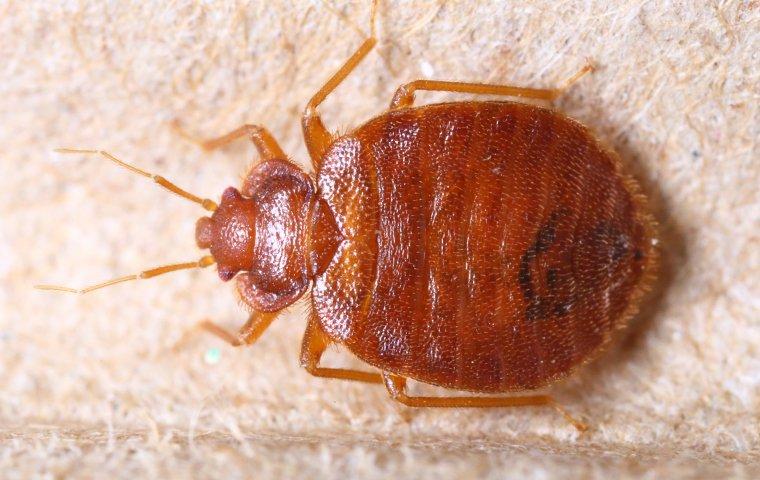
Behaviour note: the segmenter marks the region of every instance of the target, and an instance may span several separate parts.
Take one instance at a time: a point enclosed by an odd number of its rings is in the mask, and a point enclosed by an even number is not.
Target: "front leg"
[[[250,315],[248,320],[241,329],[237,333],[233,333],[221,326],[209,320],[204,320],[200,322],[190,331],[186,332],[174,347],[175,351],[187,341],[188,335],[197,330],[203,330],[221,339],[232,346],[236,347],[255,343],[265,330],[269,327],[280,311],[274,312],[254,312]]]
[[[215,150],[227,145],[240,138],[247,136],[254,145],[259,153],[262,162],[275,158],[284,159],[286,156],[277,142],[268,130],[264,127],[259,125],[247,124],[217,138],[203,139],[197,137],[185,131],[177,119],[172,123],[172,127],[178,135],[191,142],[197,145],[205,151],[210,151]]]
[[[333,378],[357,381],[361,382],[383,384],[382,376],[378,373],[364,372],[351,369],[333,368],[318,367],[322,355],[332,341],[320,328],[314,313],[311,314],[303,340],[301,354],[301,365],[311,374],[315,376],[327,378]]]

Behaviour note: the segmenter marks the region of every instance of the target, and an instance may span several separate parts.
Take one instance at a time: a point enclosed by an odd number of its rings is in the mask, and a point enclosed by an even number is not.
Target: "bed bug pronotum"
[[[78,290],[51,285],[39,288],[83,293],[112,284],[215,263],[223,282],[236,278],[238,292],[251,311],[249,319],[236,336],[207,321],[202,327],[235,345],[253,344],[282,310],[310,291],[311,306],[300,362],[312,375],[386,385],[391,397],[406,405],[420,407],[494,407],[546,405],[556,408],[578,428],[585,428],[548,395],[420,397],[406,395],[407,379],[458,390],[482,393],[527,392],[561,379],[595,356],[634,312],[653,272],[656,256],[652,222],[636,183],[622,172],[618,155],[602,146],[586,127],[551,109],[508,101],[468,101],[414,107],[414,93],[422,90],[485,94],[552,100],[591,68],[586,66],[557,90],[417,79],[398,88],[388,111],[340,137],[325,128],[317,108],[375,46],[373,5],[372,34],[310,100],[302,117],[303,133],[315,172],[311,177],[289,160],[265,127],[250,124],[201,145],[208,151],[247,135],[257,149],[262,161],[249,171],[240,190],[229,186],[222,195],[220,204],[194,196],[162,178],[122,162],[107,152],[91,150],[62,151],[98,154],[152,180],[213,212],[196,223],[196,243],[211,253],[197,262],[165,266]],[[330,344],[341,344],[379,372],[320,367],[320,358]]]

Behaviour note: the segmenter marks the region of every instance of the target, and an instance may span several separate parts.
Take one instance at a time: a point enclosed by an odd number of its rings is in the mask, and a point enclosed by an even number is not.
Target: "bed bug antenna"
[[[197,268],[204,268],[216,263],[212,255],[202,257],[199,261],[165,265],[149,269],[136,274],[115,278],[104,282],[78,289],[59,285],[34,285],[35,289],[83,294],[109,286],[129,281],[150,278],[174,271]],[[98,155],[134,173],[151,179],[160,186],[177,195],[200,205],[205,209],[212,212],[217,209],[217,204],[209,199],[203,199],[180,188],[162,176],[145,171],[123,161],[106,151],[101,150],[83,149],[60,148],[54,150],[58,153],[69,154],[81,154]]]
[[[217,204],[213,201],[209,199],[204,199],[182,189],[162,176],[145,171],[123,161],[106,151],[100,150],[63,148],[53,150],[58,153],[69,154],[81,154],[98,155],[134,173],[151,179],[156,183],[167,190],[177,195],[200,205],[205,209],[212,212],[217,209]]]
[[[35,289],[79,294],[83,294],[116,284],[134,280],[146,279],[150,278],[174,271],[197,268],[205,268],[215,263],[214,258],[210,255],[202,257],[199,261],[174,264],[161,266],[143,271],[137,274],[115,278],[104,282],[78,289],[64,286],[52,285],[34,285]]]

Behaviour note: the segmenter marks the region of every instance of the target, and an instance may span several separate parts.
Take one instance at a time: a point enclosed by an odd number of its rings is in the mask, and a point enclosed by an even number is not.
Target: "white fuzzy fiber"
[[[612,350],[551,393],[594,427],[581,436],[551,409],[411,411],[392,402],[381,387],[312,378],[297,365],[305,308],[297,304],[251,348],[232,349],[209,335],[194,335],[176,352],[171,347],[199,320],[208,316],[235,330],[246,319],[228,284],[222,284],[212,271],[178,273],[147,281],[124,284],[81,297],[31,290],[34,283],[53,282],[78,286],[164,263],[197,259],[192,230],[201,210],[100,159],[53,154],[55,147],[104,148],[203,196],[216,198],[227,185],[236,185],[254,155],[246,142],[206,155],[171,132],[168,122],[177,115],[191,129],[212,137],[248,121],[267,125],[294,159],[308,167],[300,132],[300,113],[307,100],[360,43],[368,25],[368,3],[202,1],[136,2],[0,0],[0,447],[0,477],[217,478],[497,478],[754,477],[760,474],[760,112],[760,4],[756,1],[671,2],[604,0],[493,2],[380,1],[378,19],[379,46],[324,106],[326,124],[343,130],[383,111],[398,84],[419,77],[554,87],[590,59],[599,69],[574,86],[556,105],[591,127],[622,156],[649,196],[660,227],[663,262],[659,279],[643,310]],[[331,351],[326,360],[336,365],[353,361],[347,354]],[[222,358],[215,364],[203,360],[209,349],[219,347]],[[456,97],[421,93],[422,102]]]

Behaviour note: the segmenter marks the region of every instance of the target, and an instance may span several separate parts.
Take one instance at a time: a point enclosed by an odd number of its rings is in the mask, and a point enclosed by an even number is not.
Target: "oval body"
[[[564,376],[598,352],[633,313],[655,260],[652,226],[636,184],[621,172],[617,156],[604,148],[584,126],[552,110],[520,103],[502,102],[462,102],[402,109],[382,114],[332,143],[317,174],[317,192],[332,211],[343,238],[329,266],[315,278],[312,301],[321,328],[335,341],[343,344],[361,359],[379,369],[435,385],[464,390],[500,392],[538,388]]]

